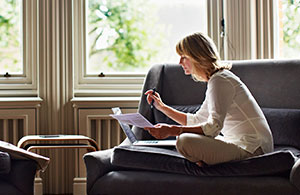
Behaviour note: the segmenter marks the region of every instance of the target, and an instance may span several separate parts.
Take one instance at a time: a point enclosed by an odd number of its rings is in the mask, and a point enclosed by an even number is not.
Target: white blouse
[[[195,114],[187,113],[187,125],[189,126],[200,125],[202,128],[205,135],[214,138],[237,145],[247,151],[253,154],[260,146],[264,153],[273,152],[273,137],[264,115],[256,101],[246,86],[238,77],[228,70],[223,70],[214,74],[209,80],[207,86],[206,97],[200,109]],[[221,132],[223,136],[219,135]]]

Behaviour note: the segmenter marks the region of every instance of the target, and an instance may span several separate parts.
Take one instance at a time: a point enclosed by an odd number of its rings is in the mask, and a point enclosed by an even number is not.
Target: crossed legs
[[[182,133],[177,139],[176,147],[179,153],[180,153],[186,158],[192,162],[194,162],[201,166],[205,164],[211,165],[229,161],[245,159],[245,158],[253,156],[258,154],[252,154],[241,148],[233,144],[224,142],[220,140],[211,138],[206,136],[197,134],[189,133]]]

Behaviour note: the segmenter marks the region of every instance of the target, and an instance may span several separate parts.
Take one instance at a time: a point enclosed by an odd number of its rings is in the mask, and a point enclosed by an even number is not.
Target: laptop
[[[118,120],[119,123],[122,129],[129,140],[133,145],[142,146],[146,146],[169,147],[175,147],[176,143],[176,140],[138,140],[128,124],[126,124]],[[122,112],[120,108],[118,107],[114,107],[116,108],[112,108],[112,110],[115,115],[122,114]]]

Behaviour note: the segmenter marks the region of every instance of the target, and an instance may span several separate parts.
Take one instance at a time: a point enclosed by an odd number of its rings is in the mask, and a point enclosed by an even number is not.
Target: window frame
[[[8,77],[6,77],[2,74],[0,77],[0,88],[1,92],[0,96],[37,96],[37,92],[38,68],[38,50],[39,52],[38,43],[38,0],[22,0],[21,4],[22,8],[22,22],[21,26],[22,42],[21,40],[22,48],[22,56],[23,74],[12,74]]]
[[[140,96],[142,86],[145,78],[146,72],[140,73],[110,73],[103,76],[99,76],[100,72],[97,74],[92,75],[86,73],[86,66],[88,62],[87,56],[87,49],[86,45],[87,41],[87,30],[86,26],[88,22],[87,21],[86,12],[87,14],[86,5],[86,0],[73,0],[73,9],[72,13],[73,23],[73,54],[74,76],[74,96],[80,97],[84,96],[117,97],[135,97]]]

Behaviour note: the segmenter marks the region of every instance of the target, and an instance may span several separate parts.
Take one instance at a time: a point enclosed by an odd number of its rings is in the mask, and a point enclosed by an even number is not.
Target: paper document
[[[154,127],[144,116],[139,113],[130,113],[128,114],[119,114],[115,115],[111,114],[110,116],[111,116],[116,119],[123,123],[130,125],[136,126],[141,128],[150,127]]]

